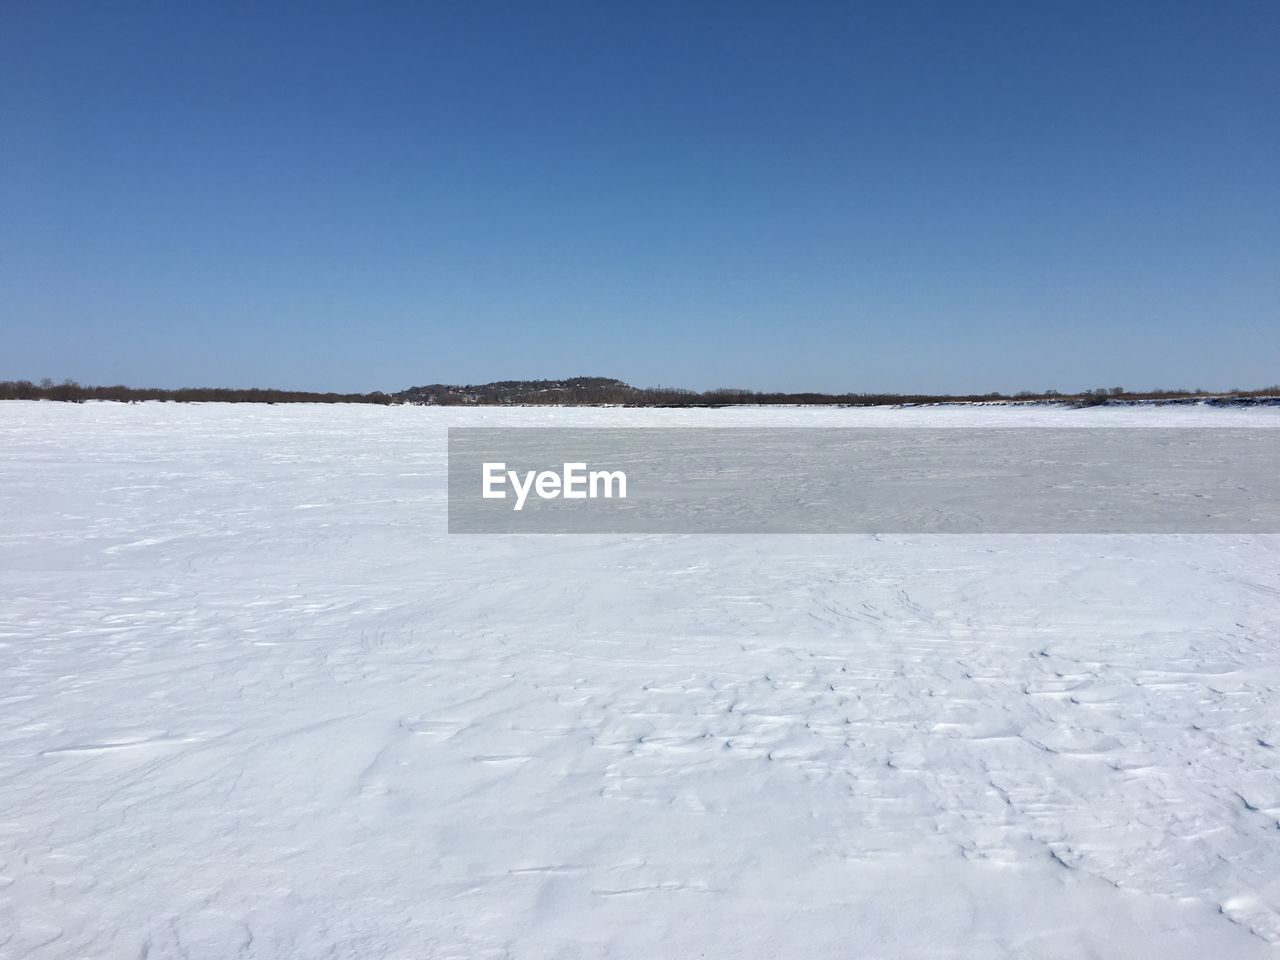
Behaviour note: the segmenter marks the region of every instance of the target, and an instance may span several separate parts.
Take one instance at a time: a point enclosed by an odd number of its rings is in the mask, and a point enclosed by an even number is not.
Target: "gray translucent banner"
[[[449,531],[453,533],[1280,533],[1280,429],[1003,428],[997,429],[453,428],[449,429]]]

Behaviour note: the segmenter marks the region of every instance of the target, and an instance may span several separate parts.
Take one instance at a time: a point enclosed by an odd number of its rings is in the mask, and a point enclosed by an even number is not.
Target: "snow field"
[[[444,530],[444,429],[449,425],[524,425],[1280,426],[1280,411],[1189,408],[643,411],[52,403],[0,403],[0,957],[141,957],[808,957],[1274,957],[1280,938],[1280,656],[1280,538],[1187,536],[935,537],[449,537]]]

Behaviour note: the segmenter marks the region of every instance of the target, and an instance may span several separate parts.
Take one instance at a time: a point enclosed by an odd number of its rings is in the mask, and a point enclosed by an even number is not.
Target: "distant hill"
[[[620,404],[650,402],[653,391],[639,389],[617,379],[602,377],[575,377],[561,380],[508,380],[476,385],[434,384],[409,388],[393,395],[396,399],[410,403],[437,405],[459,405],[463,404],[502,405],[548,404],[553,405],[598,404]],[[693,391],[663,391],[664,395],[698,397]]]

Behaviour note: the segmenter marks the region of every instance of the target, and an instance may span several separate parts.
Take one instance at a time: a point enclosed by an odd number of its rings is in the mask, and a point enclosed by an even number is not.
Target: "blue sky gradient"
[[[0,378],[69,377],[92,383],[396,390],[411,384],[598,374],[646,385],[878,391],[1262,386],[1280,381],[1280,5],[1274,2],[990,3],[81,3],[16,0],[0,14]]]

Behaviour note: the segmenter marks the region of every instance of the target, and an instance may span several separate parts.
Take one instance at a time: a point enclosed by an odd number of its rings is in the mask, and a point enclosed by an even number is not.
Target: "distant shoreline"
[[[62,382],[0,381],[0,400],[40,400],[77,403],[92,401],[124,402],[341,403],[467,407],[596,407],[706,409],[749,406],[773,407],[1055,406],[1078,407],[1156,405],[1280,406],[1280,385],[1262,389],[1218,392],[1177,390],[1127,391],[1119,387],[1066,394],[1058,392],[968,395],[771,393],[724,389],[702,392],[670,388],[636,388],[621,381],[604,378],[575,378],[567,380],[503,381],[479,385],[434,385],[395,392],[348,393],[224,388],[185,388],[171,389],[81,385],[73,381]]]

